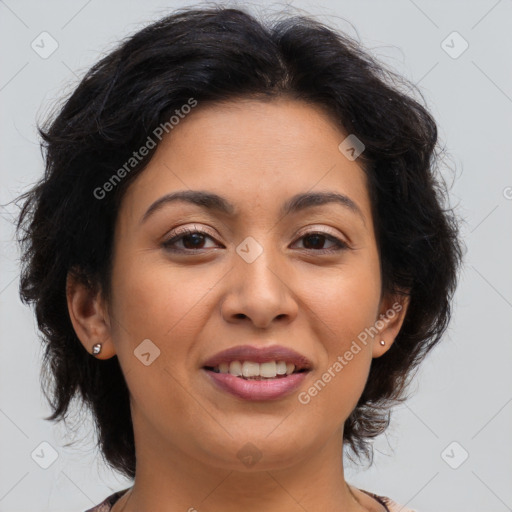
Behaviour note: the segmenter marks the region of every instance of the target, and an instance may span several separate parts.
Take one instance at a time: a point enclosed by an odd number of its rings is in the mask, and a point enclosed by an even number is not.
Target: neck
[[[381,510],[372,499],[350,489],[344,479],[342,448],[342,433],[338,432],[324,446],[311,448],[311,452],[294,464],[276,464],[265,467],[263,458],[250,469],[245,470],[217,467],[191,457],[174,445],[162,450],[162,440],[155,436],[145,437],[144,449],[137,450],[136,479],[131,491],[116,503],[111,512],[144,512],[152,510],[167,511],[182,510],[190,512],[199,512],[206,509],[212,512],[260,512],[264,506],[265,512],[302,511],[315,512],[330,510],[344,512],[359,512],[371,510]],[[136,441],[135,446],[142,446]]]

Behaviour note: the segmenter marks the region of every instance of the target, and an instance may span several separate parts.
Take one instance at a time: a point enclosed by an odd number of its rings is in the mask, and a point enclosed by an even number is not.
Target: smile
[[[295,370],[293,363],[287,368],[284,374],[278,374],[276,369],[282,370],[283,365],[279,365],[280,362],[265,363],[271,367],[275,366],[272,372],[264,366],[262,371],[260,364],[249,362],[240,363],[236,361],[229,364],[229,372],[221,372],[219,368],[202,368],[208,379],[217,390],[228,393],[240,399],[251,401],[269,401],[282,399],[290,395],[300,387],[309,372],[307,369]],[[259,373],[268,374],[272,373],[275,375],[265,377]],[[232,370],[240,375],[231,374],[231,365],[234,365]],[[245,370],[246,375],[242,374]]]

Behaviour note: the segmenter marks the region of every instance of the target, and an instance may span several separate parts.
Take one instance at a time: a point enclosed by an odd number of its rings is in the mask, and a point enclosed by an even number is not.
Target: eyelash
[[[192,234],[198,234],[203,235],[213,240],[215,239],[207,232],[195,229],[185,228],[177,233],[177,234],[168,240],[164,241],[161,245],[168,251],[179,253],[179,252],[184,253],[198,252],[205,249],[200,249],[196,250],[192,249],[177,249],[172,247],[173,244],[182,239]],[[303,249],[315,252],[325,254],[337,252],[348,249],[348,245],[340,239],[321,231],[311,231],[301,235],[298,240],[311,236],[318,235],[325,237],[328,240],[335,243],[335,247],[330,249],[322,249],[318,250],[312,249]]]

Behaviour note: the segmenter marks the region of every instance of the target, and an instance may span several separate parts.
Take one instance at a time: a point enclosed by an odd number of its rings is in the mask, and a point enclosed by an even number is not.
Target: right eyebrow
[[[221,213],[232,215],[236,215],[237,211],[235,207],[224,198],[214,193],[202,191],[186,190],[188,191],[179,191],[167,194],[158,199],[153,203],[151,205],[144,214],[141,220],[141,223],[145,222],[152,214],[161,209],[164,205],[178,201],[188,202],[209,210],[215,210]]]

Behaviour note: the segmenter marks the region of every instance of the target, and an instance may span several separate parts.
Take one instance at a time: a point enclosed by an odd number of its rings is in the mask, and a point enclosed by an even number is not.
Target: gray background
[[[314,14],[361,40],[375,55],[420,86],[429,107],[439,123],[440,136],[451,156],[446,166],[456,172],[450,197],[465,220],[461,231],[468,249],[455,304],[453,321],[443,343],[426,359],[413,384],[409,401],[395,410],[389,430],[375,442],[376,456],[372,469],[347,468],[347,480],[356,486],[386,495],[421,512],[500,512],[512,509],[512,337],[512,159],[511,0],[453,1],[398,0],[394,1],[291,2],[293,6]],[[0,363],[0,512],[53,511],[83,511],[130,483],[104,466],[96,450],[90,423],[84,422],[74,435],[81,441],[69,447],[65,427],[41,419],[50,412],[40,390],[39,379],[41,351],[31,310],[20,303],[17,293],[19,268],[11,221],[16,210],[11,206],[0,209],[0,330],[2,355]],[[186,2],[82,1],[0,1],[1,64],[0,69],[1,137],[0,204],[7,203],[41,175],[43,168],[34,122],[44,119],[54,101],[73,88],[86,69],[113,46],[117,40]],[[44,30],[58,42],[58,49],[45,60],[31,48],[32,41],[40,42]],[[53,448],[58,458],[46,470],[38,465],[49,462]],[[455,31],[470,45],[467,50],[455,58],[464,44]],[[276,11],[285,4],[267,4]]]

